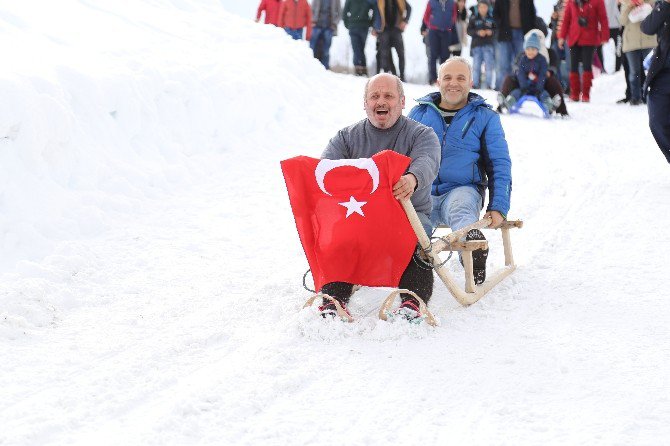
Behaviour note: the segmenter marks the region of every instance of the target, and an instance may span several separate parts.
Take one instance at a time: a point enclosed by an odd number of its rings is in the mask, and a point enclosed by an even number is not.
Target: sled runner
[[[513,105],[510,107],[509,112],[511,114],[516,114],[521,112],[521,109],[524,103],[528,101],[535,103],[541,110],[545,119],[551,119],[551,111],[548,110],[536,96],[528,95],[524,95]]]

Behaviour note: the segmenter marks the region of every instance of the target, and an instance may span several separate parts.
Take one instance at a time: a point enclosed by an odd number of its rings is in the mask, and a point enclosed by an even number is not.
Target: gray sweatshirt
[[[439,141],[434,131],[429,127],[401,115],[395,125],[387,129],[375,128],[367,118],[341,130],[330,140],[321,157],[325,159],[345,159],[368,158],[383,150],[389,149],[411,158],[411,163],[408,169],[417,179],[417,188],[412,196],[411,201],[417,212],[430,216],[432,205],[430,194],[432,182],[436,178],[440,162],[441,151]]]

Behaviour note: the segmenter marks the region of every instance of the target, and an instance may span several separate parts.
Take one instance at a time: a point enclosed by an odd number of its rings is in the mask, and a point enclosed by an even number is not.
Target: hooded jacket
[[[442,195],[459,186],[470,186],[478,190],[484,199],[487,186],[489,191],[489,200],[487,211],[495,210],[506,216],[509,211],[512,181],[511,176],[511,161],[507,144],[499,116],[477,93],[469,93],[468,102],[453,118],[451,124],[447,126],[436,105],[440,99],[440,92],[435,92],[417,100],[418,104],[409,112],[409,117],[432,128],[437,135],[441,146],[441,162],[437,177],[432,186],[432,195]]]

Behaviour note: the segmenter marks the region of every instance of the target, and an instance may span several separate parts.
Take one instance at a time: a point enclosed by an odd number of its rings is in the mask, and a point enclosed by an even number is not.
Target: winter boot
[[[570,72],[569,75],[570,92],[569,96],[572,101],[578,102],[580,99],[581,87],[579,73],[574,72]]]
[[[419,306],[415,299],[409,298],[403,301],[398,309],[394,311],[394,315],[401,317],[405,319],[410,322],[418,323],[425,317],[421,314]]]
[[[479,249],[472,252],[473,264],[473,272],[475,284],[478,285],[482,284],[486,278],[486,262],[489,251],[488,249]],[[471,229],[466,236],[466,241],[475,240],[486,240],[482,232],[478,229]]]
[[[582,102],[590,102],[590,91],[592,84],[593,76],[593,72],[584,71],[582,74],[582,93],[581,98]]]
[[[556,108],[554,104],[553,100],[551,97],[547,96],[546,98],[541,101],[544,107],[547,111],[549,114],[553,113]],[[559,98],[560,100],[560,95]]]
[[[498,91],[497,98],[498,104],[498,109],[499,113],[501,113],[505,111],[506,107],[505,98],[503,94],[499,92]]]
[[[321,316],[324,318],[328,318],[329,317],[335,319],[338,315],[338,304],[341,309],[347,316],[342,315],[342,319],[352,319],[351,315],[346,306],[343,302],[324,299],[323,301],[323,305],[318,308]]]
[[[367,76],[367,68],[364,66],[355,66],[355,75],[358,76]]]

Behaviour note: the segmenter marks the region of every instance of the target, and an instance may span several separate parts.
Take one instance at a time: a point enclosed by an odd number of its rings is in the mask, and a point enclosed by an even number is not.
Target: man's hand
[[[398,200],[405,200],[410,199],[417,185],[417,179],[413,174],[409,173],[402,176],[398,181],[393,187],[393,191],[394,197]]]
[[[398,28],[399,28],[401,32],[405,32],[404,31],[407,25],[407,22],[403,21],[398,24]]]
[[[484,218],[491,218],[492,221],[488,228],[492,229],[496,229],[500,227],[504,221],[505,220],[500,212],[496,211],[489,211],[484,214]]]

